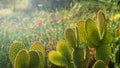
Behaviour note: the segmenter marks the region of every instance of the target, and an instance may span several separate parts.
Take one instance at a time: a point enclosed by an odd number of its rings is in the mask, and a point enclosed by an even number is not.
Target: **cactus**
[[[103,60],[104,61],[107,66],[110,60],[111,55],[110,57],[111,53],[111,47],[107,45],[101,45],[103,46],[98,46],[100,47],[96,48],[96,60]]]
[[[56,51],[51,51],[48,53],[48,57],[49,61],[56,65],[60,66],[64,66],[68,68],[74,68],[74,65],[71,61],[72,56],[71,55],[71,49],[68,45],[68,44],[65,40],[61,40],[59,41],[58,42],[56,47]]]
[[[54,64],[60,66],[67,66],[68,65],[68,61],[67,60],[60,52],[56,51],[51,51],[50,53],[49,51],[48,57],[49,61],[50,61]]]
[[[43,68],[44,68],[45,55],[45,48],[42,44],[38,42],[34,42],[31,46],[29,50],[34,50],[39,52],[40,60],[43,62],[40,62],[40,67]]]
[[[77,49],[74,49],[73,55],[74,63],[75,64],[77,68],[83,68],[84,58],[84,53],[83,49],[79,48],[75,48]]]
[[[12,64],[14,64],[14,61],[17,54],[21,49],[25,49],[24,43],[23,45],[21,42],[17,42],[12,44],[11,45],[9,49],[9,57]]]
[[[97,60],[93,66],[92,68],[108,68],[102,60]]]
[[[42,43],[36,42],[31,46],[29,51],[26,50],[24,46],[25,45],[19,42],[15,42],[17,43],[13,43],[10,47],[10,51],[9,49],[10,55],[10,59],[12,63],[14,68],[44,68],[44,62],[45,50],[44,46],[41,44]]]
[[[65,32],[65,36],[67,41],[72,48],[76,48],[77,46],[76,45],[77,41],[75,33],[72,29],[68,28]]]
[[[29,68],[29,65],[30,57],[27,51],[24,49],[25,50],[20,50],[17,55],[14,62],[14,68]]]
[[[98,14],[98,23],[95,23],[93,20],[89,19],[85,22],[83,21],[81,21],[77,23],[77,27],[79,38],[81,41],[87,45],[96,49],[96,60],[103,60],[107,66],[110,60],[111,54],[111,47],[109,46],[109,42],[110,44],[112,40],[112,36],[108,33],[106,26],[107,28],[107,25],[105,17],[102,11],[99,11]]]
[[[40,59],[39,52],[37,51],[29,51],[30,58],[29,67],[30,68],[40,68],[40,63],[42,62],[39,62],[43,59]]]

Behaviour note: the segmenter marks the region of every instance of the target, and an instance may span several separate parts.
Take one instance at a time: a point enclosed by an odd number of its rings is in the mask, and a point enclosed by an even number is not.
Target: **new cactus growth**
[[[25,50],[25,47],[22,43],[18,42],[14,43],[10,46],[9,52],[9,56],[14,68],[44,68],[44,61],[45,51],[44,47],[41,43],[37,42],[36,42],[31,46],[29,51],[28,52],[26,48]]]

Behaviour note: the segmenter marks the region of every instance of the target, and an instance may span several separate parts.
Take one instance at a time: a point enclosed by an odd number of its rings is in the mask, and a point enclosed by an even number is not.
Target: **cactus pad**
[[[9,57],[12,64],[14,64],[14,61],[17,54],[20,50],[25,49],[24,43],[23,45],[21,42],[17,42],[12,44],[11,45],[9,51]]]

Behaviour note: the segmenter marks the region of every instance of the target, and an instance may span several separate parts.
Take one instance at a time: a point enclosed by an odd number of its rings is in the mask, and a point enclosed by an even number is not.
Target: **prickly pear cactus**
[[[10,47],[9,54],[9,56],[14,68],[44,68],[44,64],[45,50],[44,46],[40,43],[38,42],[36,42],[31,46],[29,51],[26,50],[24,46],[25,45],[19,42],[17,42],[13,43]]]
[[[38,42],[35,42],[31,45],[30,50],[38,51],[41,63],[40,61],[40,67],[43,68],[44,68],[45,55],[45,48],[42,44]]]
[[[24,49],[25,50],[20,50],[17,55],[15,59],[14,66],[14,68],[29,68],[29,64],[30,58],[29,53]]]
[[[67,41],[71,47],[76,48],[77,47],[76,43],[77,43],[75,32],[70,28],[68,28],[65,32],[65,36]]]
[[[40,65],[41,61],[42,62],[40,58],[39,53],[38,51],[29,51],[30,58],[29,67],[30,68],[41,68]]]
[[[83,49],[79,48],[75,48],[73,54],[74,64],[75,64],[77,68],[83,68],[84,60],[84,53]]]
[[[107,25],[104,13],[100,10],[99,12],[98,10],[97,19],[97,25],[100,37],[100,39],[103,39],[103,37],[106,31],[106,25]]]
[[[81,41],[86,45],[87,45],[96,49],[96,60],[103,60],[107,66],[110,60],[111,54],[111,48],[109,44],[112,42],[112,35],[111,37],[110,33],[108,33],[106,20],[103,12],[101,10],[100,12],[99,10],[98,15],[97,23],[95,23],[92,19],[88,19],[84,22],[85,21],[81,21],[77,23],[77,27],[75,28],[77,28],[80,41]]]
[[[108,68],[102,60],[97,60],[93,66],[92,68]]]
[[[71,52],[69,47],[66,41],[62,40],[58,41],[56,48],[56,51],[51,51],[48,53],[48,57],[49,61],[56,65],[61,66],[66,66],[66,67],[70,65],[71,61]]]
[[[12,44],[11,45],[9,49],[9,57],[12,64],[14,64],[14,61],[18,52],[23,49],[25,49],[24,43],[23,45],[21,42],[17,42]]]
[[[103,46],[98,46],[100,47],[96,48],[96,60],[103,60],[104,61],[106,65],[108,65],[111,57],[111,47],[107,45],[101,45]]]

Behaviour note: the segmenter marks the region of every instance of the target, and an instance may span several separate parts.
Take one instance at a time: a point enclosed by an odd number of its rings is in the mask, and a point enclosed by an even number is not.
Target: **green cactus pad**
[[[76,28],[78,33],[77,33],[80,40],[81,41],[86,45],[89,45],[91,47],[97,47],[87,39],[87,35],[85,29],[85,22],[83,21],[81,21],[77,23],[77,28]]]
[[[92,68],[108,68],[102,60],[97,60],[93,66]]]
[[[60,52],[67,60],[69,63],[71,60],[71,52],[69,47],[66,41],[65,40],[62,40],[58,41],[56,48],[56,50]]]
[[[113,38],[111,34],[109,33],[105,33],[105,34],[102,40],[101,39],[101,44],[106,45],[112,42],[113,40]]]
[[[22,50],[20,50],[17,55],[15,59],[14,66],[14,68],[29,68],[29,64],[30,58],[29,53],[24,49]]]
[[[83,49],[77,48],[75,48],[73,54],[73,56],[74,62],[77,68],[83,68],[84,60],[84,53]]]
[[[81,21],[77,23],[77,27],[78,33],[80,39],[83,43],[87,44],[87,41],[85,31],[85,22],[83,21]]]
[[[72,29],[68,28],[65,32],[65,36],[67,41],[71,47],[76,48],[76,42],[77,44],[75,33]]]
[[[91,19],[87,19],[86,23],[85,24],[85,31],[87,35],[86,34],[88,41],[89,41],[96,46],[98,46],[100,39],[97,27],[95,22]]]
[[[106,29],[106,24],[107,26],[105,16],[103,12],[100,10],[97,15],[97,23],[99,32],[100,38],[101,39],[103,39],[103,37],[105,33]]]
[[[96,49],[96,60],[103,60],[107,66],[110,60],[111,54],[111,47],[107,45],[102,45],[97,48]]]
[[[30,50],[32,50],[39,51],[39,55],[42,62],[40,64],[41,68],[44,68],[45,54],[45,48],[42,44],[38,42],[35,42],[31,45]]]
[[[41,52],[41,53],[45,55],[45,47],[39,42],[35,42],[31,45],[30,50],[36,50]]]
[[[23,45],[21,42],[17,42],[12,44],[11,45],[9,49],[9,57],[12,64],[14,64],[14,61],[17,54],[20,50],[25,49],[24,43]]]
[[[40,65],[40,60],[39,53],[36,51],[29,51],[30,59],[29,68],[41,68]]]
[[[67,66],[68,62],[67,60],[60,52],[56,51],[51,51],[48,53],[48,57],[49,61],[56,65],[61,66]]]

